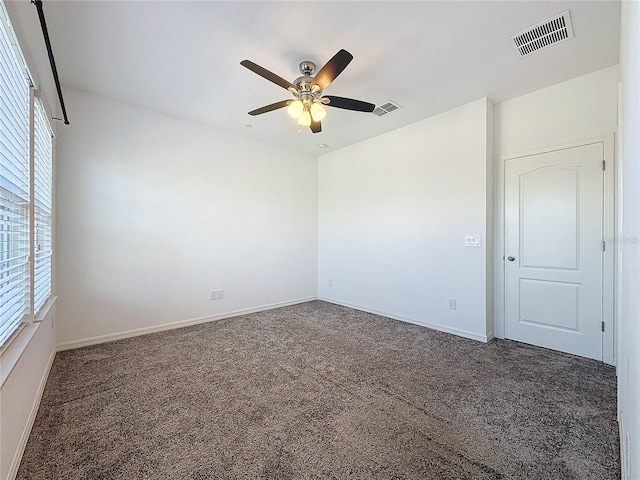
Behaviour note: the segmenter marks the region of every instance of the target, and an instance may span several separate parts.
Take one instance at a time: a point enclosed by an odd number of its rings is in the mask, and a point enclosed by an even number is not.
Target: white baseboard
[[[253,307],[245,309],[221,313],[214,315],[195,318],[153,326],[146,327],[81,339],[63,343],[57,345],[57,351],[63,351],[128,338],[174,329],[195,325],[248,314],[307,302],[319,299],[314,296],[282,302]]]
[[[47,364],[42,376],[26,423],[23,430],[12,462],[9,469],[7,480],[14,480],[16,476],[32,429],[41,401],[49,374],[55,358],[56,350],[53,349],[49,358]]]
[[[482,335],[458,329],[416,320],[385,312],[379,311],[356,305],[338,301],[331,299],[322,297],[318,297],[319,300],[374,314],[409,323],[443,332],[486,343],[493,338],[493,334],[487,335]]]

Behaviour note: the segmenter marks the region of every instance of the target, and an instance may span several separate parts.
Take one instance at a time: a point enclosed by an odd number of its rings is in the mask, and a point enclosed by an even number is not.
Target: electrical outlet
[[[481,236],[471,235],[469,236],[465,236],[465,246],[468,247],[481,247],[482,243],[481,238]]]
[[[454,310],[456,310],[456,299],[450,299],[448,300],[449,304],[449,309]]]
[[[333,286],[333,282],[332,279],[329,279],[328,284],[329,287],[332,287]]]
[[[225,290],[221,289],[217,291],[217,299],[220,300],[224,298],[224,291]]]
[[[217,300],[218,298],[218,291],[216,290],[211,290],[210,295],[210,300]]]

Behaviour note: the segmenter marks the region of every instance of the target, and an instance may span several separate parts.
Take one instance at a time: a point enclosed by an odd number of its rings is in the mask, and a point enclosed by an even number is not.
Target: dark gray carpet
[[[17,479],[396,479],[615,479],[620,477],[615,370],[601,363],[501,339],[484,344],[335,305],[318,301],[65,352],[57,354]]]

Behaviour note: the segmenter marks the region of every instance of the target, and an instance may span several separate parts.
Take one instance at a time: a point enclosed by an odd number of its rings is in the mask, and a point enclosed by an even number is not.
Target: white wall
[[[57,145],[57,237],[58,339],[64,348],[118,337],[122,332],[139,333],[179,322],[189,322],[313,298],[317,296],[317,158],[290,153],[281,149],[65,87],[66,108],[73,113],[70,126],[61,129]],[[210,289],[224,289],[224,300],[210,301]]]
[[[0,390],[0,479],[12,479],[16,474],[39,404],[55,353],[55,326],[53,322],[56,308],[52,308],[41,323],[27,326],[1,356],[3,380]],[[20,356],[17,362],[9,358],[14,354]],[[5,374],[8,370],[7,362],[13,367],[5,378]],[[29,340],[25,347],[22,342],[23,337]]]
[[[495,231],[496,245],[494,270],[496,285],[502,285],[503,281],[502,243],[503,239],[503,211],[504,159],[538,150],[572,143],[613,134],[617,129],[617,104],[619,69],[615,66],[586,75],[507,101],[495,105],[494,111],[495,143],[495,194],[496,198],[495,221]],[[495,322],[496,336],[504,337],[504,306],[503,291],[499,288],[495,288]]]
[[[620,297],[618,371],[618,407],[621,437],[622,465],[623,479],[640,479],[640,269],[640,64],[640,4],[636,2],[623,2],[621,14],[621,41],[620,50],[622,75],[621,106],[621,144],[622,223],[619,238]]]
[[[587,139],[615,132],[617,123],[617,86],[619,79],[619,68],[614,66],[586,75],[507,101],[495,105],[494,115],[495,121],[495,152],[498,159],[510,156],[529,153],[534,150]]]
[[[487,318],[487,253],[485,248],[487,232],[487,137],[491,105],[485,98],[409,126],[320,157],[318,163],[319,201],[318,294],[320,298],[482,340],[493,332]],[[465,235],[480,235],[484,240],[481,248],[464,247]],[[448,299],[457,299],[457,310],[449,309]]]

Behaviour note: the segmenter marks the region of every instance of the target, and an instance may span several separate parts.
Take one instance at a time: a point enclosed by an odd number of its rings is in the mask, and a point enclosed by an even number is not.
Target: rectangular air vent
[[[398,109],[401,108],[398,104],[390,100],[375,108],[372,113],[378,116],[382,116],[393,111]]]
[[[569,10],[568,10],[511,37],[513,41],[514,45],[520,56],[525,56],[539,50],[574,37]]]

